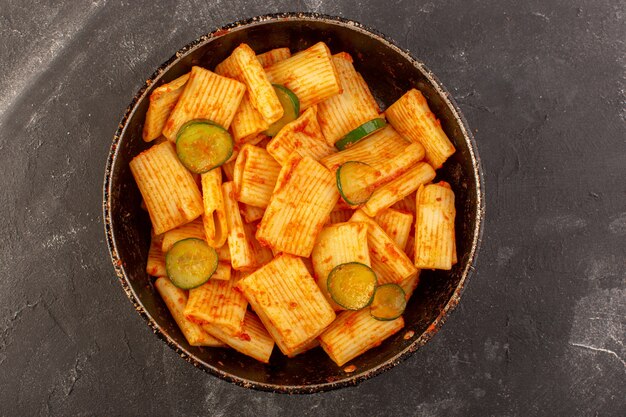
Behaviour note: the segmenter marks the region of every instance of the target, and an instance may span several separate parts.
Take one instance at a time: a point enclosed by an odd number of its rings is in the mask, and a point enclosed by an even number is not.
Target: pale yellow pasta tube
[[[235,80],[221,76],[200,67],[193,66],[187,84],[174,109],[168,119],[162,133],[171,141],[175,141],[178,130],[185,123],[194,119],[208,119],[228,129],[241,101],[246,89],[245,85]]]
[[[248,92],[246,92],[234,117],[230,127],[235,142],[239,144],[252,143],[257,138],[259,133],[263,132],[269,128],[269,123],[265,120],[261,114],[253,105]]]
[[[308,257],[312,251],[317,235],[328,220],[329,216],[339,197],[334,176],[324,167],[309,157],[300,157],[296,151],[282,168],[269,204],[258,229],[256,236],[260,243],[269,247],[275,252],[285,252],[304,257]]]
[[[299,352],[321,333],[335,319],[335,313],[309,273],[301,259],[293,255],[281,254],[269,263],[238,282],[237,286],[243,293],[283,353],[287,355]]]
[[[201,239],[206,241],[205,231],[202,218],[200,217],[193,221],[166,232],[163,236],[162,245],[162,250],[164,254],[168,252],[175,243],[181,240],[191,238]]]
[[[204,211],[203,222],[206,240],[209,245],[216,248],[223,246],[227,239],[228,231],[221,185],[222,183],[222,174],[219,168],[210,171],[201,175],[201,183],[202,187]]]
[[[243,323],[242,332],[236,336],[230,335],[219,327],[208,323],[203,325],[202,328],[212,335],[225,343],[242,354],[249,356],[264,363],[268,363],[274,346],[274,341],[258,318],[252,312],[246,312]]]
[[[313,106],[303,112],[299,118],[284,126],[279,132],[268,144],[266,148],[268,152],[279,164],[284,165],[291,154],[296,151],[302,156],[308,156],[316,160],[336,152],[335,149],[327,144],[319,125],[317,117],[317,106]]]
[[[339,367],[370,349],[379,345],[386,339],[396,333],[404,327],[404,321],[402,317],[389,321],[376,320],[370,315],[369,308],[356,311],[345,311],[339,314],[336,319],[319,337],[320,343],[323,349]]]
[[[189,77],[188,73],[170,82],[158,87],[151,93],[149,101],[149,107],[147,112],[143,129],[143,137],[144,141],[149,142],[160,137],[167,120],[171,112],[175,106],[180,96]]]
[[[162,247],[163,235],[153,235],[151,238],[151,242],[149,250],[146,271],[149,275],[157,277],[167,276],[165,264],[165,257],[162,251]]]
[[[420,162],[411,169],[395,179],[376,189],[369,199],[362,208],[366,214],[373,217],[383,210],[391,206],[416,190],[420,185],[425,184],[433,180],[436,174],[433,168],[428,164],[424,162]]]
[[[233,182],[226,182],[222,184],[223,194],[225,206],[225,210],[229,233],[227,238],[230,254],[232,267],[237,270],[248,270],[256,267],[256,262],[253,248],[251,243],[246,236],[237,201],[235,200]]]
[[[186,319],[184,315],[184,310],[188,300],[187,292],[178,288],[166,277],[160,277],[155,281],[154,285],[164,301],[172,316],[190,345],[198,346],[222,347],[226,345],[206,332],[197,324]]]
[[[239,80],[244,83],[247,87],[251,102],[267,122],[271,124],[280,119],[283,115],[283,108],[272,85],[271,84],[261,64],[257,59],[255,52],[245,43],[240,45],[232,52],[231,57],[240,70],[239,75]]]
[[[455,250],[454,221],[456,213],[454,203],[454,194],[447,182],[441,182],[421,187],[417,194],[417,205],[415,245],[415,265],[422,269],[437,269],[450,270],[456,257]]]
[[[367,242],[368,228],[367,223],[351,222],[330,225],[323,228],[319,234],[311,255],[312,262],[315,273],[315,277],[318,285],[329,302],[335,310],[343,309],[332,300],[327,288],[327,284],[328,276],[332,269],[341,264],[351,262],[358,262],[370,266],[370,259]]]
[[[349,222],[363,222],[368,224],[368,231],[367,240],[370,256],[371,266],[377,276],[379,284],[390,283],[395,283],[401,286],[409,298],[418,283],[418,272],[412,261],[409,258],[374,220],[369,217],[361,210],[357,210]]]
[[[231,280],[232,274],[232,269],[230,263],[223,260],[220,260],[216,269],[214,273],[210,279],[213,280],[223,281],[227,281]],[[219,254],[218,257],[219,260]]]
[[[424,146],[428,163],[436,169],[440,168],[447,159],[450,156],[455,152],[455,148],[443,130],[440,122],[431,111],[425,98],[419,90],[415,89],[411,89],[387,109],[385,113],[390,123],[397,129],[400,134],[414,142],[420,143]]]
[[[190,173],[181,163],[178,159],[173,145],[167,141],[153,146],[135,157],[130,163],[130,168],[147,207],[155,234],[161,234],[196,218],[203,212],[202,197],[199,189]]]
[[[410,232],[413,225],[413,215],[409,212],[401,211],[389,208],[378,213],[374,219],[381,227],[385,231],[389,237],[391,237],[401,250],[405,251]]]
[[[233,181],[234,175],[234,169],[236,162],[236,158],[235,158],[222,165],[222,170],[228,181]],[[237,151],[237,155],[238,157],[238,153]]]
[[[341,92],[341,84],[337,76],[334,64],[329,50],[325,43],[320,42],[307,49],[295,54],[289,58],[276,63],[266,69],[267,76],[272,83],[283,85],[295,93],[300,102],[300,109],[304,110]]]
[[[243,322],[248,303],[244,296],[234,288],[235,282],[232,278],[228,281],[211,279],[204,284],[189,291],[189,299],[184,311],[185,317],[189,320],[199,324],[209,323],[219,327],[225,332],[233,336],[240,334],[243,329]]]
[[[233,183],[237,200],[243,203],[257,207],[264,208],[268,205],[278,177],[281,167],[265,149],[250,145],[244,145],[241,149],[237,158],[233,173]]]
[[[345,135],[362,124],[379,116],[379,108],[368,87],[353,67],[352,58],[348,53],[342,52],[332,57],[342,88],[342,93],[329,98],[319,104],[318,118],[323,133],[329,145],[332,146]]]
[[[283,48],[276,48],[271,50],[264,53],[258,54],[255,56],[260,63],[263,68],[269,67],[275,63],[291,57],[290,49],[285,47]]]

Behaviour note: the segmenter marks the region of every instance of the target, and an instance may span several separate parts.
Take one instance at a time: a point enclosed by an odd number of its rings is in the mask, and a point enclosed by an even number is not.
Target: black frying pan
[[[430,71],[387,38],[353,21],[314,14],[296,14],[288,13],[259,17],[228,25],[185,46],[155,72],[133,99],[115,133],[105,173],[104,188],[104,210],[105,230],[115,271],[124,290],[135,308],[157,334],[184,359],[201,369],[242,386],[277,392],[306,393],[328,390],[356,384],[396,365],[429,340],[438,330],[449,313],[458,303],[463,288],[471,272],[481,238],[484,204],[482,173],[474,139],[460,111],[447,92]],[[437,175],[451,184],[456,196],[457,219],[456,224],[458,263],[451,272],[423,270],[419,284],[405,312],[405,328],[379,346],[351,361],[357,368],[350,374],[334,364],[319,347],[292,359],[284,358],[276,348],[268,366],[229,349],[202,348],[189,345],[168,312],[145,271],[150,235],[149,217],[140,207],[141,197],[128,165],[131,159],[149,146],[141,138],[142,126],[148,106],[148,98],[154,87],[168,82],[187,72],[193,64],[212,69],[238,45],[246,41],[257,53],[284,46],[294,51],[302,50],[320,41],[326,42],[333,53],[345,51],[352,55],[356,69],[363,75],[383,110],[411,87],[420,88],[457,150]]]

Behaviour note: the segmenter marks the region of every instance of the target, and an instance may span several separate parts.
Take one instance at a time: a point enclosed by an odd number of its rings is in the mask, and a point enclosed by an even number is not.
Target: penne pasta
[[[278,177],[281,167],[266,150],[252,145],[244,145],[240,151],[233,172],[233,184],[237,200],[243,203],[257,207],[264,208],[268,205]]]
[[[161,234],[196,218],[203,212],[202,197],[198,188],[193,178],[178,159],[173,145],[167,141],[152,147],[133,158],[130,164],[130,168],[147,207],[155,234]]]
[[[317,117],[317,106],[312,106],[303,112],[299,118],[284,126],[274,138],[267,145],[267,151],[279,164],[284,165],[291,154],[296,151],[302,156],[308,156],[317,161],[321,158],[337,151],[327,144],[319,125]]]
[[[369,308],[356,311],[345,311],[339,314],[336,319],[319,337],[320,345],[333,361],[339,366],[341,366],[370,349],[379,345],[386,339],[396,333],[404,327],[404,321],[402,317],[389,321],[376,320],[370,315]]]
[[[206,241],[211,246],[216,248],[224,245],[228,234],[221,184],[222,184],[222,173],[219,167],[201,175],[201,180],[204,210],[203,223]]]
[[[405,292],[408,299],[417,285],[418,281],[418,272],[412,261],[408,257],[373,219],[369,217],[361,210],[357,210],[349,222],[363,222],[368,224],[367,242],[369,250],[371,266],[378,279],[378,284],[395,283],[401,286]]]
[[[440,122],[431,111],[425,98],[419,90],[415,89],[411,89],[387,109],[385,113],[389,121],[400,134],[412,141],[423,145],[426,151],[426,158],[428,163],[436,169],[440,168],[447,159],[450,156],[455,152],[455,148],[443,130]]]
[[[193,238],[201,239],[206,241],[205,231],[202,218],[200,217],[193,221],[166,232],[163,236],[162,245],[162,251],[165,255],[176,242],[184,239]]]
[[[325,43],[320,42],[307,49],[279,62],[275,63],[266,69],[267,76],[271,83],[283,85],[295,93],[300,102],[300,110],[302,111],[341,92],[341,85],[336,73],[335,67],[329,50]]]
[[[285,47],[283,48],[276,48],[261,54],[257,54],[256,57],[259,62],[263,68],[268,67],[276,63],[291,57],[290,49]]]
[[[331,212],[339,197],[334,176],[324,167],[309,157],[301,157],[295,152],[281,170],[268,206],[258,229],[256,236],[261,244],[268,246],[275,252],[285,252],[304,257],[309,257],[314,245],[317,235],[327,221]]]
[[[248,303],[244,296],[234,288],[235,282],[234,276],[227,280],[215,280],[212,278],[204,284],[196,288],[189,290],[189,298],[186,306],[184,312],[186,318],[194,323],[201,324],[209,323],[218,327],[226,333],[233,336],[239,335],[243,329],[243,322]],[[228,266],[228,273],[230,276],[230,267]]]
[[[160,137],[167,120],[171,112],[175,106],[189,78],[189,74],[186,74],[166,84],[159,86],[151,93],[149,101],[149,107],[146,116],[142,134],[144,141],[149,142]]]
[[[151,242],[148,255],[148,259],[146,269],[147,274],[157,277],[167,276],[164,253],[162,251],[162,247],[163,235],[152,235]]]
[[[197,324],[186,319],[184,315],[184,310],[188,300],[187,292],[178,288],[166,277],[160,277],[155,281],[154,285],[165,303],[172,316],[190,345],[196,346],[222,347],[226,345],[205,331]]]
[[[327,284],[328,276],[332,269],[341,264],[351,262],[357,262],[371,266],[367,243],[368,227],[367,223],[350,222],[330,225],[325,227],[319,234],[316,242],[311,254],[311,258],[317,283],[326,298],[335,310],[343,309],[332,300],[327,288]]]
[[[433,168],[428,163],[420,162],[411,169],[393,180],[375,190],[368,201],[363,205],[362,209],[367,215],[372,217],[376,215],[381,211],[391,206],[416,190],[420,185],[425,184],[431,181],[435,178],[436,174]]]
[[[269,263],[238,282],[237,286],[243,293],[248,300],[252,308],[256,312],[282,352],[286,355],[292,355],[298,353],[315,339],[335,318],[335,313],[309,273],[301,259],[295,256],[287,254],[281,254]]]
[[[454,204],[455,196],[448,183],[441,182],[421,187],[417,194],[417,207],[415,241],[415,265],[422,269],[437,269],[450,270],[456,257],[454,229],[454,221],[456,213]]]
[[[354,68],[352,58],[348,53],[342,52],[332,57],[342,89],[342,93],[331,97],[319,104],[318,118],[323,134],[327,141],[328,145],[332,146],[345,135],[362,124],[379,116],[379,108],[367,85]]]
[[[264,363],[268,363],[274,346],[274,341],[258,318],[252,312],[246,312],[245,314],[241,333],[237,335],[230,335],[218,326],[207,323],[201,326],[207,332],[242,354],[249,356]]]
[[[232,267],[236,270],[249,270],[255,268],[256,264],[254,252],[251,242],[247,238],[239,210],[238,204],[234,197],[233,182],[224,182],[222,186],[227,223],[229,232],[227,241],[229,248]]]
[[[374,219],[403,252],[405,251],[410,232],[413,225],[413,215],[408,212],[400,211],[389,208],[378,213],[374,218]]]
[[[183,124],[194,119],[208,119],[228,129],[246,90],[245,85],[235,80],[221,76],[200,67],[193,66],[188,81],[175,107],[168,118],[162,133],[171,141],[175,142],[177,133]]]

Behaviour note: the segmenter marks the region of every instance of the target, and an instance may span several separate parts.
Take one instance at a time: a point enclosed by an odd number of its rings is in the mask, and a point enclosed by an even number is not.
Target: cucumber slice
[[[298,118],[300,110],[300,103],[295,93],[281,85],[273,84],[274,89],[281,104],[283,106],[284,112],[283,116],[277,121],[272,124],[265,132],[266,135],[272,137],[276,135],[285,125]]]
[[[165,259],[167,275],[175,286],[182,289],[191,289],[200,286],[209,280],[217,268],[218,264],[218,256],[216,250],[208,245],[204,240],[193,238],[190,238],[177,241],[167,253]]]
[[[373,300],[370,306],[370,313],[372,317],[378,320],[387,321],[394,320],[402,315],[406,307],[406,295],[403,289],[398,284],[389,283],[377,287]]]
[[[345,202],[353,206],[361,205],[367,202],[374,191],[371,186],[369,179],[375,177],[376,170],[366,163],[355,161],[348,161],[341,165],[336,172],[336,180],[338,191]]]
[[[177,134],[176,147],[178,158],[187,169],[194,173],[202,174],[220,166],[224,163],[231,157],[233,150],[233,141],[229,132],[221,126],[209,120],[193,120],[184,124],[179,130]]]
[[[339,150],[343,150],[349,147],[380,129],[384,128],[387,124],[384,118],[375,118],[363,124],[351,131],[342,138],[335,143],[335,147]]]
[[[327,288],[332,298],[338,305],[349,310],[358,310],[368,306],[372,301],[376,289],[377,281],[376,275],[371,268],[366,265],[356,262],[351,262],[338,265],[330,272],[327,282]]]

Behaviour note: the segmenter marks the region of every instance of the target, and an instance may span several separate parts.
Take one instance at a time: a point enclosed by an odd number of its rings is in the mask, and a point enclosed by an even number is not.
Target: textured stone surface
[[[4,0],[0,2],[0,132],[0,261],[0,415],[340,415],[344,416],[575,415],[626,415],[626,249],[626,7],[621,0],[557,1],[368,1],[342,0],[268,1],[256,6],[242,0],[177,2],[129,1],[42,2],[31,0]],[[133,310],[113,274],[103,236],[100,187],[111,137],[127,104],[149,74],[181,46],[216,27],[240,18],[278,11],[315,11],[355,19],[388,35],[427,64],[454,95],[476,134],[486,176],[487,221],[477,269],[458,308],[435,338],[405,363],[357,387],[308,396],[288,396],[243,390],[189,366],[153,334]]]

